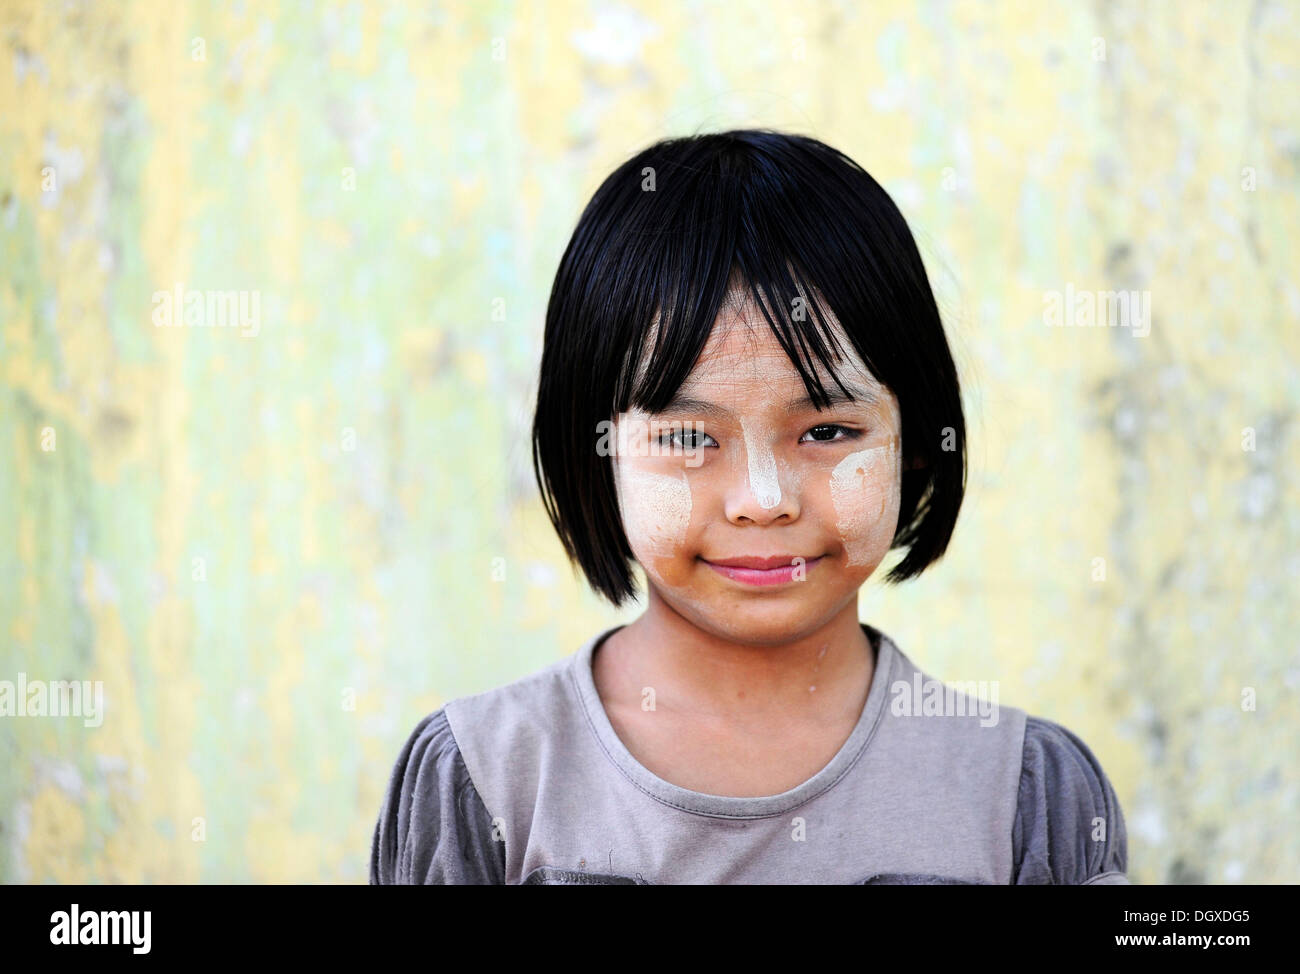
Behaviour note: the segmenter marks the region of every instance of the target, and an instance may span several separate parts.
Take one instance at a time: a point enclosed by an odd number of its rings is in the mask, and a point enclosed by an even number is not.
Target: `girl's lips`
[[[768,586],[785,584],[795,580],[795,574],[800,568],[805,578],[807,572],[825,556],[819,556],[806,561],[801,565],[789,564],[768,569],[751,568],[716,564],[703,559],[711,568],[723,575],[736,581],[755,586]]]

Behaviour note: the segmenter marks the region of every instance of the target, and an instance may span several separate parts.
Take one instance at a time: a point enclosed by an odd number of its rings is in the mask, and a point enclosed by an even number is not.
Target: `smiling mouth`
[[[765,557],[744,557],[713,560],[701,558],[710,567],[726,577],[744,584],[760,586],[779,585],[806,578],[807,572],[825,556],[806,558],[802,556],[780,555]]]

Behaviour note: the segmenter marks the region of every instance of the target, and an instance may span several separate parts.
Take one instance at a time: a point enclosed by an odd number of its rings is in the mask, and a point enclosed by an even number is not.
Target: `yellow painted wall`
[[[900,588],[864,587],[861,611],[927,670],[950,680],[999,678],[1001,701],[1061,722],[1088,741],[1115,783],[1129,823],[1131,875],[1138,882],[1298,882],[1300,624],[1298,187],[1300,183],[1300,12],[1288,4],[781,4],[41,3],[0,0],[0,679],[103,681],[104,721],[0,717],[0,880],[11,882],[365,881],[371,831],[392,761],[417,719],[449,698],[501,684],[571,652],[595,631],[632,617],[602,606],[570,572],[537,502],[526,437],[549,280],[578,213],[600,180],[631,152],[662,136],[756,124],[810,133],[850,153],[894,193],[924,249],[964,379],[971,427],[971,487],[949,556],[920,580]],[[1150,292],[1151,331],[1046,327],[1044,295],[1067,288]],[[154,293],[182,289],[257,294],[257,327],[156,327]]]

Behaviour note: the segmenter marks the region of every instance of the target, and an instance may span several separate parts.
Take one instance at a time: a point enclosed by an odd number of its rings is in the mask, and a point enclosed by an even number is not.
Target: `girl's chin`
[[[700,612],[700,618],[691,620],[696,628],[732,642],[756,646],[779,647],[816,630],[828,620],[822,614],[812,615],[805,611],[775,611],[774,607],[766,611],[722,612],[714,613],[705,608]]]

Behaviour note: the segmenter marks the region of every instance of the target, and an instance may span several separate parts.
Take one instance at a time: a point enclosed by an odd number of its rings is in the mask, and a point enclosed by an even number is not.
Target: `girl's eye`
[[[704,448],[710,445],[718,446],[710,435],[698,430],[670,430],[660,434],[657,441],[661,446],[686,450],[695,450]]]
[[[804,437],[812,437],[811,441],[802,438],[800,442],[834,442],[838,440],[852,440],[861,436],[863,432],[835,424],[827,424],[814,427],[807,432]],[[836,437],[837,432],[844,433],[843,437]]]

